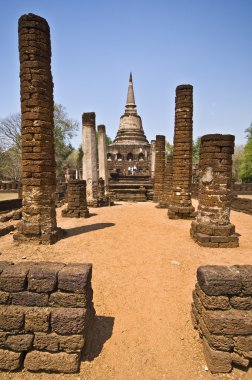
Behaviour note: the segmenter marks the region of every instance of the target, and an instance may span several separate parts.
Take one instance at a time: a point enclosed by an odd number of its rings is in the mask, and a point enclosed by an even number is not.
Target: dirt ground
[[[235,368],[232,373],[223,375],[211,375],[206,368],[201,345],[197,332],[193,329],[190,318],[190,309],[193,289],[196,281],[196,270],[198,266],[206,264],[252,264],[252,216],[232,211],[231,219],[240,235],[240,247],[231,249],[215,249],[198,247],[189,236],[190,221],[182,220],[168,220],[166,209],[157,209],[152,202],[146,203],[121,203],[112,207],[91,209],[92,216],[88,219],[62,219],[58,208],[58,225],[67,230],[67,237],[50,247],[29,245],[16,247],[10,234],[0,239],[0,260],[44,260],[68,262],[93,262],[93,275],[94,303],[97,315],[95,326],[95,333],[89,360],[82,362],[80,375],[33,374],[25,372],[11,374],[1,373],[0,380],[56,380],[60,379],[73,380],[164,380],[188,380],[215,379],[252,380],[252,368],[246,372]]]
[[[18,193],[0,193],[0,201],[12,199],[17,199],[18,197]]]

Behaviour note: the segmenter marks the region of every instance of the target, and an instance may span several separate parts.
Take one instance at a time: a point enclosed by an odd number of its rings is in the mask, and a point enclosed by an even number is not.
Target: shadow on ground
[[[65,229],[65,238],[66,238],[86,233],[97,230],[115,226],[115,224],[113,223],[95,223],[95,224],[83,226],[73,227],[74,228]]]
[[[102,350],[103,346],[108,339],[112,336],[112,334],[114,323],[114,317],[98,316],[96,316],[95,319],[93,329],[93,335],[90,342],[89,346],[87,349],[87,351],[83,356],[82,360],[91,361],[98,357]]]

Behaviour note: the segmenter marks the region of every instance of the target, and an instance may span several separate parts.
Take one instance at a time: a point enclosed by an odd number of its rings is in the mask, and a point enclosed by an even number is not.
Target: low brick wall
[[[244,367],[248,367],[252,358],[252,265],[238,265],[236,266],[203,266],[198,268],[197,273],[197,282],[195,290],[193,292],[192,317],[194,327],[199,330],[199,334],[203,340],[203,348],[208,368],[212,373],[231,372],[233,364]]]
[[[236,194],[252,194],[252,183],[234,183],[233,186],[233,192]]]
[[[0,212],[8,211],[21,208],[22,206],[22,199],[12,199],[8,200],[0,201]]]
[[[252,199],[234,197],[232,201],[231,206],[232,210],[238,211],[239,212],[243,212],[252,215]]]
[[[21,262],[16,264],[1,261],[0,267],[0,370],[12,371],[24,368],[30,371],[40,371],[66,373],[73,373],[79,370],[81,354],[91,336],[95,312],[92,300],[93,294],[91,284],[92,264],[69,264],[45,262]]]

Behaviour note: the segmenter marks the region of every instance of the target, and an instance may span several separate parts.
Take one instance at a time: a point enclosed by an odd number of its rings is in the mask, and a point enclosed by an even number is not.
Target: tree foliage
[[[172,153],[173,149],[173,145],[171,144],[167,141],[165,141],[165,156],[167,157]]]
[[[199,162],[199,156],[201,141],[201,137],[198,137],[197,139],[193,141],[192,154],[192,160],[193,164],[198,164]]]
[[[248,127],[245,131],[247,139],[247,143],[245,144],[243,157],[241,162],[239,174],[242,181],[247,182],[252,182],[252,124],[251,122],[249,129]]]
[[[21,113],[17,113],[0,120],[0,177],[16,178],[20,177],[21,167]],[[58,173],[63,169],[64,163],[69,154],[74,150],[70,142],[78,127],[78,122],[69,118],[64,106],[55,103],[54,108],[54,130],[55,148],[56,168]]]
[[[240,173],[240,168],[244,153],[244,146],[242,145],[237,145],[239,146],[235,146],[234,153],[232,159],[232,176],[235,181],[239,181],[241,180]]]

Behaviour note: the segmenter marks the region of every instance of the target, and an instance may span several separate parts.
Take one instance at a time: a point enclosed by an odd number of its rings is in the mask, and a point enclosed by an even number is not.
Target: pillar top
[[[30,14],[25,14],[20,17],[18,21],[18,29],[19,31],[21,27],[38,29],[44,31],[48,32],[50,29],[48,23],[46,19],[40,16],[36,15],[32,13],[28,13]]]
[[[98,125],[97,127],[98,133],[105,133],[106,132],[106,128],[105,125]]]
[[[193,86],[189,84],[180,84],[182,85],[178,85],[176,88],[176,91],[187,90],[192,90],[193,88]]]
[[[95,112],[85,112],[87,113],[83,113],[82,118],[82,124],[84,125],[95,126],[95,119],[96,117]]]
[[[226,134],[228,135],[220,134],[208,134],[201,137],[201,141],[232,141],[232,143],[235,139],[235,137],[234,135]]]
[[[156,140],[161,140],[165,139],[165,136],[163,135],[156,135]]]

